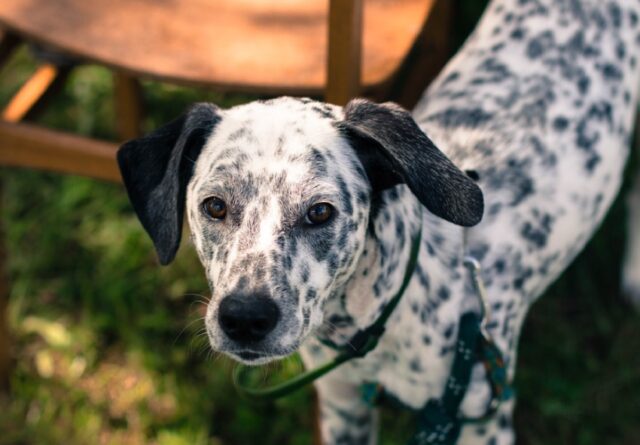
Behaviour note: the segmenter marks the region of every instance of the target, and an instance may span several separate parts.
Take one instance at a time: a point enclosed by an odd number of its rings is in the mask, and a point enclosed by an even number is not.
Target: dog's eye
[[[307,213],[307,221],[309,224],[316,225],[326,223],[331,217],[333,213],[334,209],[330,204],[326,203],[317,203],[310,207]]]
[[[212,218],[217,219],[224,219],[226,215],[227,210],[225,202],[221,199],[217,197],[210,197],[203,202],[202,207],[205,213]]]

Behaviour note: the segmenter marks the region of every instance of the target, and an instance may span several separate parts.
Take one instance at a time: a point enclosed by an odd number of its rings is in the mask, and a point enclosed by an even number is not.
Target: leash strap
[[[419,413],[418,420],[418,431],[408,445],[445,445],[454,444],[457,440],[461,430],[462,424],[458,418],[459,408],[470,382],[472,368],[476,360],[480,321],[474,313],[467,313],[462,316],[460,322],[455,354],[451,372],[445,386],[444,395],[438,399],[431,399]]]
[[[362,358],[377,346],[379,340],[385,332],[385,325],[398,304],[407,287],[416,268],[422,237],[422,227],[413,239],[409,260],[400,289],[398,291],[385,307],[378,319],[366,329],[358,331],[346,346],[339,348],[339,354],[332,360],[316,368],[301,374],[283,383],[263,388],[250,387],[246,383],[250,368],[239,365],[234,368],[232,376],[234,386],[240,395],[251,400],[259,402],[278,399],[295,391],[325,375],[344,363],[356,358]]]
[[[492,341],[484,336],[481,330],[481,321],[475,313],[467,313],[462,316],[460,323],[455,355],[451,373],[446,383],[443,396],[438,399],[431,399],[418,414],[418,431],[409,442],[409,445],[453,445],[457,443],[463,424],[478,423],[488,420],[497,410],[501,401],[506,400],[511,397],[512,393],[507,381],[506,369],[500,351]],[[466,418],[460,417],[460,406],[470,383],[473,367],[478,358],[484,364],[491,390],[491,399],[485,412],[480,418]]]

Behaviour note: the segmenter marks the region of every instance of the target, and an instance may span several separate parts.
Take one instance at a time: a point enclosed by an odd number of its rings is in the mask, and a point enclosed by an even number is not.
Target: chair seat
[[[13,31],[73,55],[143,76],[187,84],[209,86],[240,91],[283,94],[317,94],[322,92],[326,81],[326,68],[328,0],[27,0],[0,0],[0,24]],[[364,0],[362,87],[366,89],[381,84],[393,75],[410,49],[434,4],[434,0]]]

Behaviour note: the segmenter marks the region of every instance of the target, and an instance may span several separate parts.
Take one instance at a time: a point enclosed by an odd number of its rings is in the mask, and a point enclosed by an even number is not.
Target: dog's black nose
[[[257,342],[264,339],[275,327],[279,318],[279,311],[278,307],[271,298],[263,296],[230,295],[223,299],[219,307],[218,320],[222,329],[229,338],[235,341],[244,343],[253,342]]]

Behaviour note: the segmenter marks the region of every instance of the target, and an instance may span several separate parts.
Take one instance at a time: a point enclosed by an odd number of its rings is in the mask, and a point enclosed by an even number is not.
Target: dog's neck
[[[411,246],[422,226],[422,235],[418,262],[410,285],[395,312],[411,310],[426,324],[432,322],[438,325],[456,320],[462,310],[465,280],[461,279],[463,250],[463,229],[444,221],[425,210],[406,186],[398,186],[381,194],[378,208],[373,212],[364,250],[353,274],[328,298],[324,308],[325,322],[316,332],[317,337],[337,345],[344,345],[357,331],[373,324],[380,315],[386,305],[398,292],[408,268]],[[445,309],[447,316],[440,316],[441,309]]]

